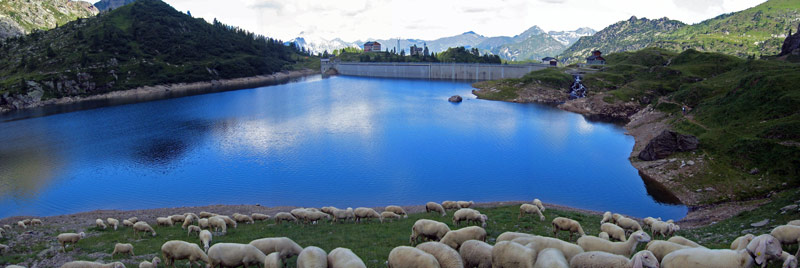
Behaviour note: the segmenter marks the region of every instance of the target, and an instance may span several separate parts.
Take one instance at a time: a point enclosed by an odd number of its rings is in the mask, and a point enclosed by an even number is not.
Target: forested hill
[[[84,96],[148,85],[244,77],[272,73],[293,68],[295,63],[306,58],[293,47],[284,46],[281,41],[257,35],[217,22],[210,24],[203,20],[179,12],[160,0],[142,0],[127,6],[87,19],[80,19],[46,32],[37,32],[27,36],[12,38],[0,45],[0,106],[22,100],[26,102],[68,96]]]

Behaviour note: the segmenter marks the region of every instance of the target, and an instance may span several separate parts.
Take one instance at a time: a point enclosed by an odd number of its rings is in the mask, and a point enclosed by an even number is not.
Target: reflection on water
[[[264,205],[333,206],[348,207],[416,204],[451,199],[484,201],[540,199],[549,202],[595,210],[607,210],[639,216],[683,217],[687,207],[677,205],[642,180],[627,160],[634,141],[617,126],[586,121],[583,117],[550,107],[476,100],[470,95],[470,84],[437,81],[332,77],[276,86],[92,109],[19,120],[0,118],[0,215],[51,215],[98,209],[139,209],[169,206],[257,203]],[[468,97],[457,106],[447,102],[447,97],[456,94]],[[193,195],[163,194],[175,188]]]

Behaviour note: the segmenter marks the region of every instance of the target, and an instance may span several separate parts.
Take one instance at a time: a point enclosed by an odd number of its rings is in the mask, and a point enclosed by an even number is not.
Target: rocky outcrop
[[[699,144],[699,141],[697,137],[690,135],[684,135],[668,130],[664,130],[661,134],[652,139],[646,146],[644,150],[639,153],[638,158],[645,161],[651,161],[661,159],[663,159],[676,152],[682,152],[691,151],[697,149]]]
[[[784,41],[779,56],[785,56],[783,55],[793,54],[800,55],[800,25],[798,25],[798,29],[796,33],[792,34],[791,29],[788,35]]]
[[[638,103],[633,101],[629,102],[622,102],[618,101],[613,103],[609,103],[603,100],[605,94],[598,94],[589,97],[570,100],[558,106],[561,109],[581,114],[592,120],[620,122],[625,122],[629,121],[629,117],[639,111],[642,107]]]
[[[458,103],[462,102],[462,97],[458,95],[453,95],[455,96],[451,96],[448,100],[449,102]]]
[[[82,1],[60,0],[40,1],[4,1],[0,2],[0,39],[28,34],[35,30],[47,30],[66,23],[78,18],[86,18],[98,14],[98,10],[90,3]]]

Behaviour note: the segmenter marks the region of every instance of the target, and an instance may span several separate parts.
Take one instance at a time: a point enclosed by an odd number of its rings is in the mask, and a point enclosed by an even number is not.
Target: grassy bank
[[[408,218],[382,224],[375,221],[362,224],[349,223],[332,225],[326,222],[314,225],[281,224],[277,225],[273,222],[258,222],[251,225],[241,223],[237,229],[232,229],[225,235],[214,236],[212,244],[222,242],[245,243],[258,238],[284,236],[291,238],[303,247],[313,245],[329,251],[337,247],[351,248],[370,267],[383,267],[391,249],[397,246],[408,245],[411,227],[417,219],[430,219],[446,222],[453,230],[452,219],[452,210],[445,218],[432,213],[412,213]],[[0,264],[8,264],[46,258],[64,258],[69,254],[73,259],[94,261],[101,258],[104,262],[123,261],[129,267],[137,267],[139,262],[160,254],[160,245],[169,240],[181,240],[199,243],[196,234],[189,236],[179,227],[160,227],[154,226],[158,234],[156,237],[146,236],[135,240],[132,229],[124,227],[117,231],[99,229],[88,224],[92,221],[87,221],[86,231],[89,237],[78,242],[74,249],[66,253],[42,252],[47,249],[57,247],[54,237],[59,232],[82,230],[58,230],[58,226],[35,227],[33,233],[43,233],[38,242],[30,243],[23,247],[15,247],[12,252],[0,256]],[[682,230],[678,234],[700,242],[707,246],[715,248],[727,248],[734,238],[748,232],[756,234],[767,233],[776,226],[799,217],[797,210],[784,214],[777,213],[781,207],[794,202],[800,191],[792,190],[777,194],[772,203],[752,211],[743,213],[722,222],[705,227],[691,230]],[[567,217],[579,221],[587,234],[596,235],[599,231],[601,215],[554,209],[548,209],[544,214],[547,218],[543,223],[530,216],[517,220],[519,205],[476,208],[489,217],[487,232],[487,242],[493,245],[497,236],[506,231],[523,232],[546,236],[552,236],[551,220],[556,217]],[[109,255],[113,249],[114,243],[133,243],[137,256],[132,258],[119,256],[113,258]],[[770,223],[763,227],[758,228],[750,227],[750,223],[759,221],[770,218]],[[0,240],[5,245],[17,235],[13,234]],[[797,245],[783,249],[789,252],[797,251]],[[568,235],[561,231],[559,238],[566,240]],[[294,267],[295,257],[290,262],[290,267]],[[35,239],[35,235],[22,239]]]

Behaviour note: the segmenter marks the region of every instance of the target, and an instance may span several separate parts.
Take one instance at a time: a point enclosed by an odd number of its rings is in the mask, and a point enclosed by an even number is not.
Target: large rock
[[[640,160],[649,161],[663,159],[676,152],[682,152],[696,150],[700,141],[694,136],[680,134],[669,130],[665,130],[660,134],[651,140],[646,146],[644,150],[642,150],[638,156]]]
[[[791,54],[799,49],[800,49],[800,24],[798,27],[798,31],[793,34],[792,34],[791,30],[790,30],[788,35],[785,40],[781,48],[781,53],[778,55],[781,56]]]
[[[462,97],[458,95],[453,95],[455,96],[451,96],[448,100],[450,102],[458,103],[463,101]]]

